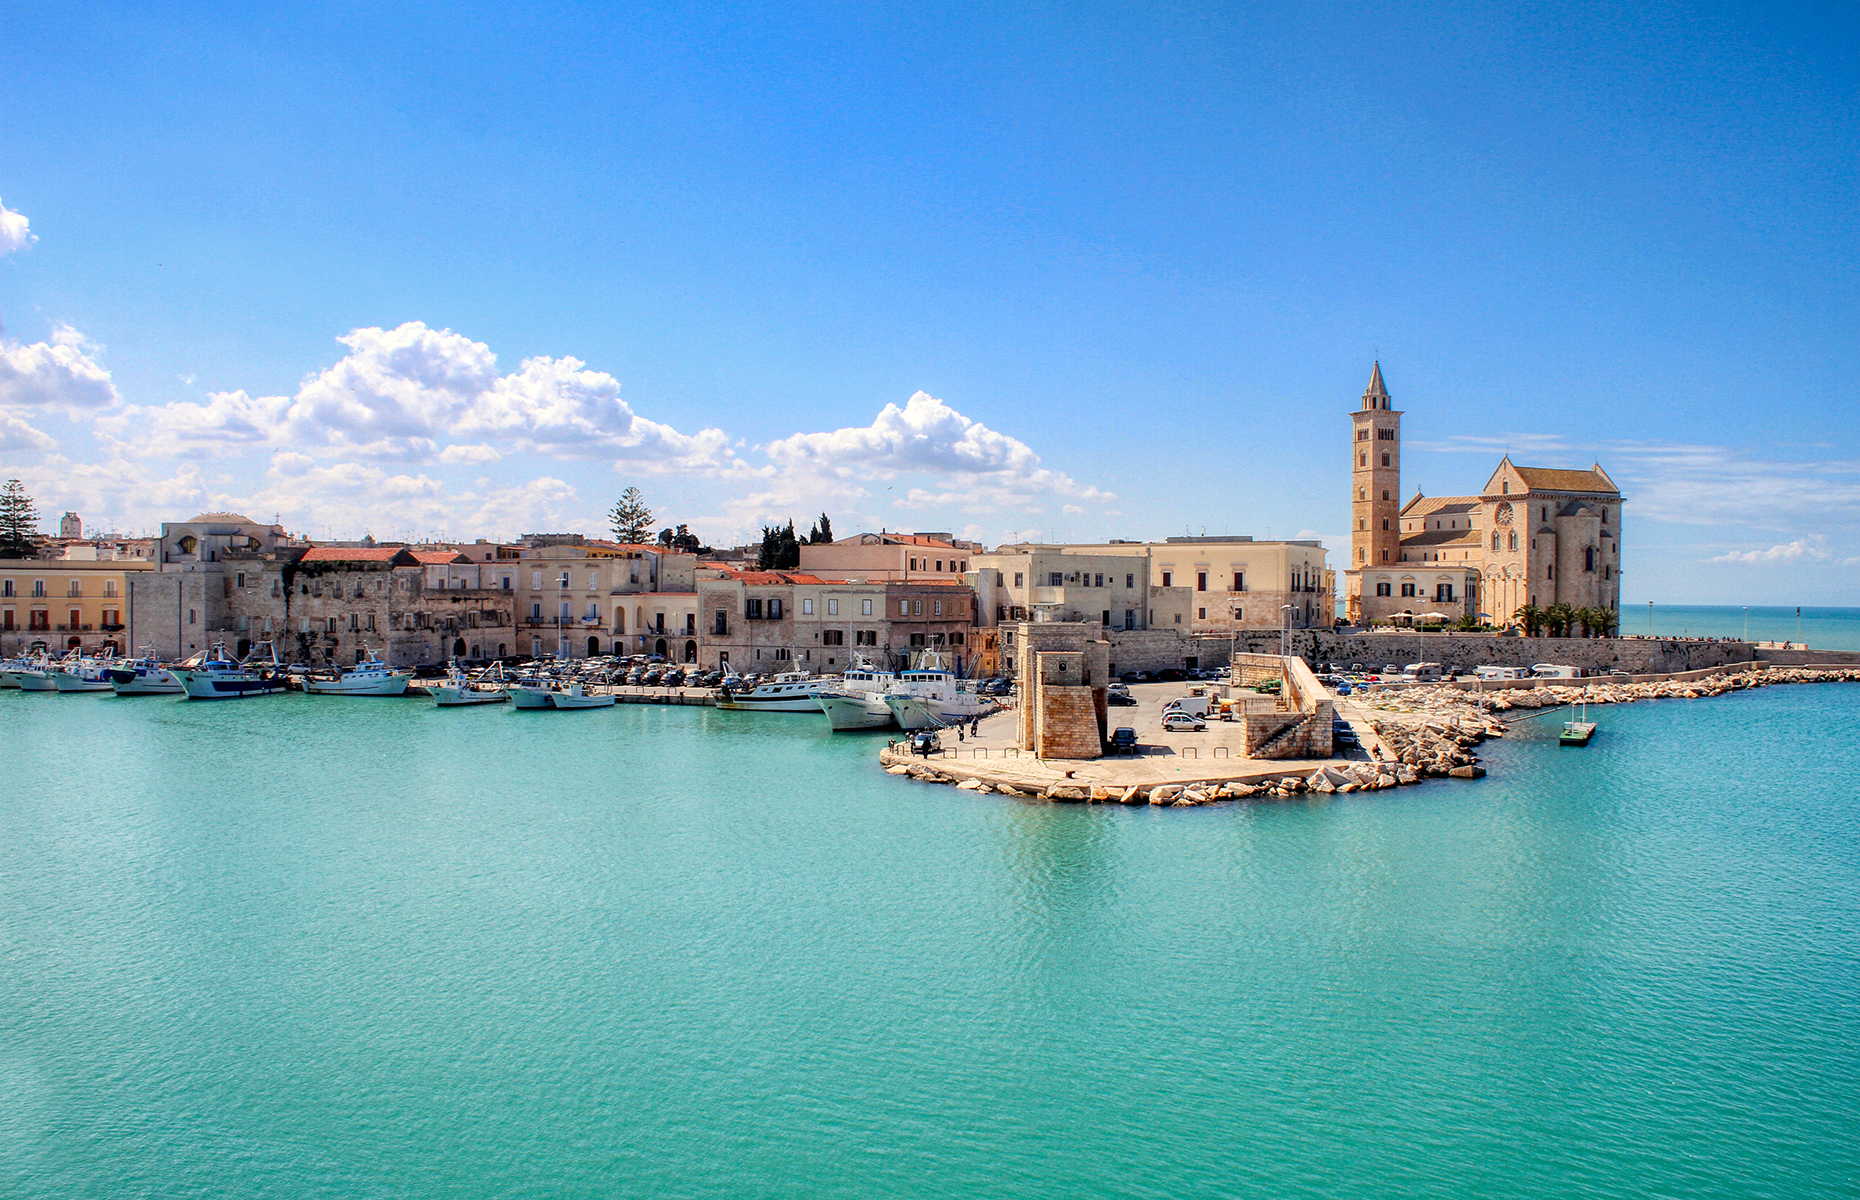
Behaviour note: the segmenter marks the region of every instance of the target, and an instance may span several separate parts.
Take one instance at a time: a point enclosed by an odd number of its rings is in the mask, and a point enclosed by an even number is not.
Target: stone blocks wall
[[[1095,759],[1102,755],[1102,743],[1098,715],[1091,688],[1080,686],[1043,686],[1039,697],[1035,754],[1038,758]]]
[[[1439,662],[1449,671],[1468,671],[1479,665],[1527,666],[1547,662],[1601,670],[1620,669],[1634,674],[1679,672],[1753,661],[1753,649],[1749,643],[1677,639],[1614,638],[1610,639],[1500,637],[1492,635],[1347,634],[1319,631],[1294,631],[1293,651],[1311,662],[1362,663],[1367,670],[1419,661]]]

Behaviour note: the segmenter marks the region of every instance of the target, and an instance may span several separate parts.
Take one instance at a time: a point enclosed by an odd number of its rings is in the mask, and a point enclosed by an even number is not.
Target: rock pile
[[[1449,686],[1414,688],[1381,696],[1373,707],[1393,713],[1416,714],[1466,722],[1480,720],[1483,715],[1557,707],[1584,701],[1590,704],[1613,704],[1655,699],[1712,697],[1753,688],[1784,684],[1832,682],[1860,682],[1860,668],[1753,668],[1699,679],[1633,683],[1614,683],[1598,678],[1584,684],[1468,692]]]
[[[1390,722],[1373,722],[1379,740],[1396,763],[1419,776],[1445,777],[1462,768],[1476,768],[1476,757],[1470,750],[1483,741],[1489,733],[1483,723],[1469,726],[1459,721],[1430,721],[1418,724]]]

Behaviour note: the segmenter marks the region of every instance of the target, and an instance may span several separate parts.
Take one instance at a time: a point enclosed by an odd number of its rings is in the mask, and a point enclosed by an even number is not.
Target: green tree
[[[34,552],[40,519],[33,498],[26,493],[20,479],[9,479],[0,490],[0,556],[18,558],[28,557]]]
[[[823,511],[817,525],[810,534],[809,541],[814,544],[831,543],[834,539],[830,519]]]
[[[642,493],[635,487],[630,487],[625,490],[609,515],[610,523],[615,540],[626,543],[644,543],[651,537],[652,511],[644,502]]]
[[[1514,618],[1522,628],[1525,636],[1537,637],[1545,624],[1545,612],[1533,604],[1525,604],[1515,611]]]
[[[1612,637],[1619,628],[1619,614],[1614,610],[1603,606],[1590,611],[1593,619],[1590,624],[1595,636],[1602,637]]]
[[[791,519],[784,527],[764,526],[762,530],[762,538],[758,553],[757,570],[792,570],[799,566],[799,541],[796,535],[793,523]]]
[[[1544,620],[1552,637],[1568,637],[1575,620],[1575,609],[1567,603],[1559,602],[1544,609]]]

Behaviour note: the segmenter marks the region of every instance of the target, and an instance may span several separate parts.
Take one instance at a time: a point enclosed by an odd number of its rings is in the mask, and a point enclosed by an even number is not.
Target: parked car
[[[670,687],[680,687],[684,685],[686,678],[685,673],[678,669],[673,669],[666,672],[661,679],[661,686]]]
[[[1157,672],[1154,678],[1159,681],[1185,681],[1188,675],[1183,669],[1169,668]]]
[[[1138,702],[1128,692],[1108,692],[1107,697],[1107,707],[1119,707],[1136,706]]]
[[[1113,731],[1108,742],[1108,749],[1110,754],[1135,754],[1138,749],[1137,734],[1133,727],[1119,727]]]
[[[1138,673],[1134,671],[1126,671],[1121,674],[1119,678],[1123,683],[1127,684],[1139,682]]]
[[[1201,732],[1207,730],[1206,720],[1178,710],[1172,710],[1164,715],[1162,722],[1163,730],[1170,732]]]

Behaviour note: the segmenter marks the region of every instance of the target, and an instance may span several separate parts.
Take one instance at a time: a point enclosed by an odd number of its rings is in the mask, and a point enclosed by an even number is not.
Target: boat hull
[[[338,696],[404,696],[411,678],[404,673],[353,680],[347,678],[322,680],[307,678],[303,682],[304,689],[308,694]]]
[[[862,694],[845,694],[825,693],[816,696],[816,702],[827,718],[831,729],[838,731],[890,728],[895,722],[891,710],[880,697]]]
[[[799,694],[791,696],[762,700],[737,695],[726,701],[720,697],[716,701],[716,708],[732,711],[759,712],[784,712],[811,713],[820,711],[812,694]]]
[[[892,714],[900,728],[908,732],[939,728],[949,723],[943,720],[933,712],[924,698],[905,694],[890,694],[884,697],[883,702]]]
[[[279,693],[287,689],[283,678],[225,678],[184,672],[180,679],[187,698],[195,700],[220,700],[249,698]]]
[[[53,672],[52,676],[56,690],[62,693],[95,692],[111,691],[114,685],[106,678],[90,678],[66,672]]]
[[[54,692],[58,690],[56,682],[47,672],[36,670],[11,672],[18,687],[24,691]]]
[[[548,690],[520,685],[512,685],[507,690],[514,707],[521,710],[539,710],[552,708],[551,694]]]
[[[456,707],[507,703],[510,699],[509,695],[502,690],[490,691],[441,686],[430,689],[436,705],[440,707]]]
[[[557,709],[587,709],[611,707],[616,704],[616,697],[612,695],[599,695],[577,694],[569,692],[557,692],[550,695],[551,704]]]

